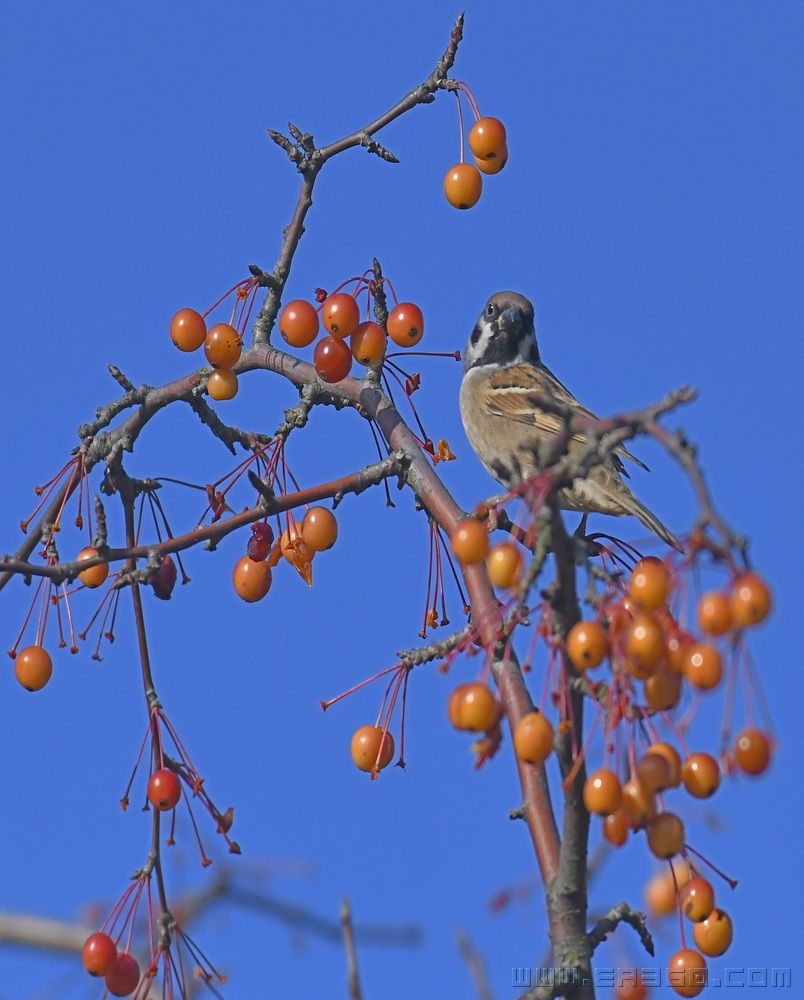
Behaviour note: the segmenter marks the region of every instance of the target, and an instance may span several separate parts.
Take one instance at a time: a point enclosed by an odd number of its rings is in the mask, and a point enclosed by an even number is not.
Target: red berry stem
[[[457,104],[459,127],[459,132],[460,154],[459,161],[462,165],[465,161],[464,136],[464,125],[460,91],[457,89],[454,93],[456,98]]]
[[[470,105],[476,120],[480,119],[482,117],[480,112],[478,103],[473,92],[467,83],[459,80],[456,83],[459,90],[464,93]]]
[[[737,887],[738,881],[728,876],[704,855],[689,844],[685,843],[685,850],[692,852],[697,857],[713,871],[723,879],[730,887],[733,891]]]
[[[220,304],[224,302],[226,298],[242,286],[248,284],[256,279],[249,277],[238,282],[230,288],[211,306],[201,315],[205,320]]]

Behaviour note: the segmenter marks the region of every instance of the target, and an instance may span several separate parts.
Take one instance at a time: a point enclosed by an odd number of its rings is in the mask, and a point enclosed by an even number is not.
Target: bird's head
[[[510,291],[500,291],[490,296],[480,315],[467,343],[465,353],[465,370],[479,366],[490,365],[501,367],[527,362],[535,364],[539,362],[539,354],[534,325],[534,309],[532,303],[521,294]]]

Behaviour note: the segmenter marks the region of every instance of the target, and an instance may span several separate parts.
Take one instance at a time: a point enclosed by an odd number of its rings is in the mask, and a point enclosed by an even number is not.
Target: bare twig
[[[361,987],[350,903],[348,898],[344,897],[341,907],[341,918],[342,932],[347,962],[347,986],[350,1000],[362,1000],[363,996]]]
[[[589,943],[593,952],[620,923],[627,923],[637,932],[643,945],[650,956],[654,956],[655,952],[653,939],[647,926],[647,919],[644,913],[633,909],[627,902],[622,901],[611,909],[606,915],[598,920],[589,932]]]

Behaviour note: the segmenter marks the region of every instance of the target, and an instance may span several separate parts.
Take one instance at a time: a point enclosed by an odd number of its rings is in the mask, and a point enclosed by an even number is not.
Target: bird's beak
[[[525,323],[525,315],[519,307],[511,306],[502,311],[499,318],[501,328],[506,332],[514,330],[518,331],[522,329]]]

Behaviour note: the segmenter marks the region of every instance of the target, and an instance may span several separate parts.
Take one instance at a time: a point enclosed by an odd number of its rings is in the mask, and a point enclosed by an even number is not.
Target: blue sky
[[[688,804],[684,815],[698,845],[741,881],[729,907],[737,927],[731,967],[797,966],[800,801],[788,790],[798,774],[801,682],[793,619],[801,607],[797,497],[804,484],[799,439],[802,300],[802,9],[797,3],[683,2],[672,4],[499,3],[471,5],[456,72],[509,128],[510,162],[471,212],[457,213],[442,198],[441,177],[458,155],[454,102],[447,94],[389,127],[382,139],[403,161],[392,167],[358,149],[334,160],[322,174],[288,291],[300,296],[364,270],[376,253],[402,297],[415,299],[426,312],[428,350],[460,349],[487,295],[504,286],[524,291],[536,302],[543,356],[582,400],[601,413],[646,403],[684,382],[701,388],[701,399],[683,415],[726,516],[751,537],[755,562],[775,586],[777,613],[752,644],[780,736],[781,751],[767,780],[729,782],[714,801],[724,829],[710,830],[703,810]],[[254,261],[270,269],[296,194],[297,176],[264,133],[291,120],[328,142],[371,119],[427,74],[443,48],[457,7],[433,0],[371,10],[359,3],[291,5],[185,3],[157,6],[18,4],[3,11],[0,112],[5,151],[0,168],[0,278],[5,315],[0,550],[13,550],[36,483],[53,473],[76,442],[74,429],[116,393],[105,367],[112,360],[135,382],[159,384],[188,370],[166,335],[169,317],[181,305],[208,305]],[[237,807],[236,831],[249,863],[269,862],[273,892],[335,917],[342,894],[350,894],[358,921],[420,922],[426,937],[418,951],[361,949],[366,998],[472,996],[471,983],[453,942],[456,925],[466,929],[486,959],[498,997],[511,997],[510,968],[540,963],[545,939],[539,897],[497,916],[487,912],[489,896],[533,874],[526,833],[506,817],[519,800],[508,748],[477,774],[465,741],[443,718],[452,680],[425,668],[410,681],[407,769],[367,783],[348,760],[349,735],[377,711],[377,691],[363,691],[322,717],[318,702],[392,662],[394,649],[415,643],[424,591],[427,531],[406,497],[390,513],[377,490],[344,504],[338,548],[318,561],[313,591],[285,571],[263,604],[246,607],[231,594],[230,573],[243,539],[188,556],[192,585],[146,607],[159,693],[214,792]],[[53,684],[33,698],[4,676],[0,776],[6,819],[0,828],[0,908],[72,919],[88,904],[113,901],[147,850],[147,821],[117,806],[145,722],[128,615],[101,664],[59,653]],[[231,977],[226,997],[344,996],[341,949],[295,936],[264,919],[223,906],[194,935]],[[144,434],[129,467],[137,474],[213,479],[233,461],[185,409],[164,415]],[[457,411],[458,365],[424,360],[421,408],[432,437],[446,437],[460,459],[443,470],[447,483],[467,508],[493,489],[463,438]],[[290,461],[304,484],[324,480],[373,460],[371,437],[352,414],[317,410],[308,429],[290,442]],[[96,995],[72,960],[0,948],[1,1000]],[[693,501],[676,468],[649,445],[638,447],[654,471],[635,480],[640,495],[677,531],[690,523]],[[295,396],[279,379],[254,373],[222,412],[236,424],[269,431]],[[652,863],[640,841],[606,865],[591,893],[594,909],[639,898]],[[173,893],[205,883],[185,829],[168,885]],[[3,642],[12,644],[26,596],[18,584],[3,593]],[[640,957],[627,927],[599,963]],[[195,508],[165,490],[176,524],[191,524]],[[701,741],[714,744],[719,705],[702,720]],[[662,958],[677,947],[673,927],[659,933]],[[297,878],[292,859],[315,862],[315,874]]]

